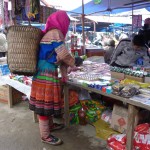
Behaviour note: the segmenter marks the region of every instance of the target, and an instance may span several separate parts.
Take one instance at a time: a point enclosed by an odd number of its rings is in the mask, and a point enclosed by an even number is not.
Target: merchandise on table
[[[113,67],[109,68],[111,69],[111,77],[121,79],[121,80],[126,78],[134,80],[141,82],[145,82],[145,83],[149,82],[150,84],[150,67],[141,67],[135,66],[131,68],[123,68],[117,67]]]
[[[100,64],[89,61],[84,61],[82,66],[80,66],[80,71],[75,72],[71,72],[69,75],[70,80],[71,79],[73,78],[80,79],[90,81],[99,80],[101,77],[106,76],[110,77],[110,72],[109,65],[104,63]]]
[[[145,104],[149,106],[150,104],[150,96],[145,95],[141,94],[137,95],[136,95],[130,98],[130,100],[137,101],[141,103]]]
[[[139,87],[135,85],[133,85],[129,84],[131,85],[126,85],[121,91],[121,95],[122,97],[129,98],[135,95],[139,94]]]
[[[31,86],[32,84],[32,77],[30,76],[26,77],[28,76],[19,75],[15,75],[11,74],[13,75],[9,75],[10,79],[16,80],[20,82],[25,84],[26,85]]]
[[[121,91],[124,87],[122,84],[118,83],[116,85],[115,83],[112,87],[113,92],[112,93],[116,95],[121,95]]]

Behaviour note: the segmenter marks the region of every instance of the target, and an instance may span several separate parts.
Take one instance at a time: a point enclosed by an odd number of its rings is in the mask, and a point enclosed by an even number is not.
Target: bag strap
[[[51,58],[55,51],[55,48],[50,54],[51,55],[47,55],[49,56],[45,59],[47,60]],[[40,66],[40,67],[44,65],[45,62],[43,62]]]
[[[46,60],[50,59],[54,53],[55,52],[55,48],[47,57]]]

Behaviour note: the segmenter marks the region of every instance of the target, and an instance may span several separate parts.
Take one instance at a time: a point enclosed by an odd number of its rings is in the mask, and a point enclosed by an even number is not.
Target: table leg
[[[36,113],[33,111],[33,122],[37,123],[38,122],[38,118]]]
[[[12,108],[13,107],[13,103],[12,92],[12,87],[8,85],[8,102],[9,108]]]
[[[138,108],[132,105],[128,105],[128,118],[127,133],[127,143],[126,144],[127,150],[132,150],[133,148],[133,140],[134,132],[135,122],[135,118],[138,113]]]
[[[64,88],[64,112],[65,126],[68,127],[69,127],[70,123],[69,110],[69,90],[67,85],[65,83]]]

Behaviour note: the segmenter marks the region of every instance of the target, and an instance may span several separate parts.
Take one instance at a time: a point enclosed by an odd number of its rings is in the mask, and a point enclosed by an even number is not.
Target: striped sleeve
[[[63,43],[65,42],[61,42],[61,44],[55,48],[55,52],[57,53],[57,61],[59,62],[63,62],[69,66],[74,66],[75,64],[75,60],[71,55],[66,48],[65,44]]]

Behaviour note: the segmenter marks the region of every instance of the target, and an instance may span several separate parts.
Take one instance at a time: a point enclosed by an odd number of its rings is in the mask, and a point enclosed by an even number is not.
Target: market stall
[[[149,88],[150,84],[148,83],[150,79],[149,76],[150,68],[133,68],[129,68],[125,69],[116,67],[111,67],[105,63],[100,63],[89,61],[84,61],[82,66],[78,67],[78,71],[73,71],[68,74],[69,79],[64,85],[64,116],[66,127],[69,127],[69,125],[74,123],[84,125],[90,122],[91,124],[97,122],[101,117],[104,109],[100,111],[100,108],[95,108],[91,111],[87,110],[95,106],[93,103],[89,104],[90,99],[84,103],[86,104],[81,104],[77,110],[75,116],[70,110],[72,109],[69,104],[70,91],[69,90],[70,86],[79,89],[79,93],[82,93],[82,89],[89,93],[92,93],[111,98],[111,99],[115,99],[113,109],[113,113],[117,107],[115,103],[116,101],[120,103],[128,109],[124,109],[128,113],[124,113],[129,117],[125,119],[122,117],[117,120],[121,125],[117,127],[112,125],[111,119],[109,119],[109,125],[111,124],[112,128],[118,132],[125,134],[127,140],[121,145],[128,150],[132,150],[133,146],[135,148],[133,141],[135,136],[134,135],[135,125],[136,119],[135,119],[138,114],[140,108],[150,111],[150,105],[149,100],[150,92]],[[4,84],[8,85],[8,103],[10,108],[12,107],[14,98],[13,100],[12,96],[13,96],[12,90],[13,88],[20,92],[24,94],[29,98],[30,96],[31,84],[32,84],[31,80],[27,81],[27,77],[23,76],[18,76],[18,81],[14,80],[17,78],[12,75],[7,76],[2,76],[1,75],[0,79]],[[77,57],[83,54],[81,49],[77,49],[77,39],[75,36],[71,36],[71,50],[74,56]],[[105,50],[96,48],[86,48],[87,53],[87,57],[93,56],[103,56]],[[18,70],[14,72],[11,69],[11,72],[15,73],[19,73],[23,71],[18,64],[23,64],[23,67],[27,70],[29,68],[28,63],[26,69],[24,66],[25,62],[23,63],[22,58],[18,59],[13,58],[11,62],[9,57],[9,64],[13,64],[15,62],[14,67],[19,66],[19,72]],[[40,6],[41,7],[40,11],[42,18],[40,18],[40,22],[44,23],[47,17],[43,14],[44,10],[48,12],[48,15],[56,9],[51,10],[51,9],[46,7]],[[34,21],[39,21],[38,13],[34,18],[32,13],[31,18],[27,18],[28,15],[18,12],[25,20]],[[16,52],[19,45],[18,43],[15,47],[12,47],[16,50],[11,50]],[[33,59],[28,57],[29,55],[26,49],[24,52],[27,52],[27,58],[33,61]],[[24,43],[24,49],[28,43],[29,46],[29,41]],[[8,40],[10,42],[12,38],[9,36],[10,32],[8,34],[9,37]],[[84,27],[84,16],[82,16],[83,25]],[[121,110],[120,113],[124,110],[123,107],[120,107]],[[20,20],[20,16],[16,15],[18,20]],[[35,71],[35,67],[32,73],[33,76]],[[17,55],[14,53],[9,53],[15,56]],[[149,141],[146,138],[146,145]],[[36,114],[34,114],[34,119],[36,119]],[[77,96],[76,92],[75,94],[71,96]],[[35,47],[34,52],[36,51],[37,47]],[[150,134],[147,130],[148,137]],[[128,127],[124,128],[125,124]],[[83,47],[85,41],[83,40]],[[35,65],[37,60],[35,58]],[[84,33],[82,38],[84,39]],[[35,53],[34,56],[38,56]],[[1,74],[3,75],[3,69]],[[32,46],[32,42],[30,39],[31,44]],[[23,32],[26,34],[28,32]],[[37,34],[35,36],[37,39]],[[81,118],[83,122],[81,123]],[[76,121],[71,121],[74,119]],[[29,70],[28,73],[31,73]],[[19,63],[17,62],[19,59]],[[84,118],[82,118],[83,114]],[[30,50],[30,48],[27,49]]]
[[[65,120],[66,126],[70,126],[70,120],[69,99],[69,87],[71,86],[75,86],[73,87],[86,90],[90,93],[94,93],[108,97],[112,99],[114,99],[118,102],[119,102],[123,103],[121,104],[127,106],[127,114],[128,118],[126,124],[127,122],[127,127],[126,132],[122,132],[122,133],[126,133],[127,143],[126,141],[126,146],[128,150],[132,150],[134,143],[133,145],[133,140],[135,136],[134,133],[135,126],[137,125],[136,118],[139,112],[139,108],[145,109],[149,111],[150,109],[149,96],[148,91],[149,83],[141,83],[144,82],[144,77],[145,79],[147,75],[143,76],[146,71],[138,70],[141,68],[136,68],[125,70],[124,72],[128,74],[128,70],[129,72],[131,71],[132,76],[128,75],[127,76],[126,80],[124,76],[122,79],[122,73],[118,73],[117,70],[122,68],[115,68],[115,72],[113,67],[111,70],[113,71],[110,71],[110,69],[108,65],[103,63],[99,64],[94,62],[86,61],[88,62],[84,61],[83,66],[81,66],[80,71],[70,73],[69,77],[70,81],[67,82],[64,87],[65,105],[64,109],[65,115]],[[120,87],[116,87],[122,82],[127,83],[121,88],[119,93],[117,93]],[[139,95],[133,90],[137,89],[141,90]],[[124,108],[122,106],[122,112],[119,113],[122,113]],[[148,67],[144,69],[148,70]],[[114,110],[115,108],[115,104],[113,109]],[[118,88],[117,90],[114,88]],[[123,72],[123,68],[122,71],[120,72]],[[88,112],[88,110],[85,111]],[[139,88],[141,85],[140,89]],[[115,101],[113,102],[116,103]]]

